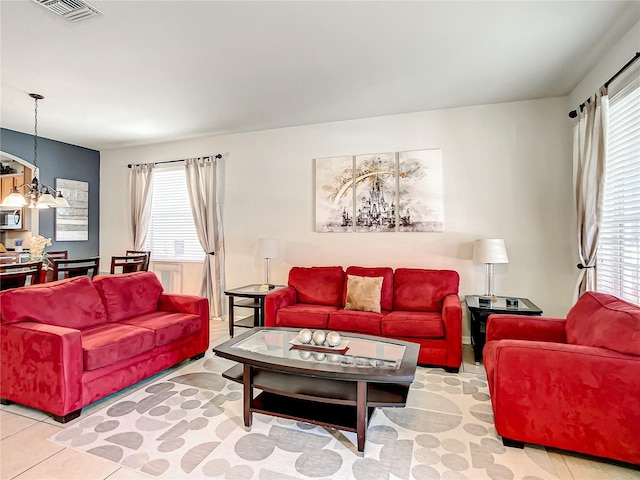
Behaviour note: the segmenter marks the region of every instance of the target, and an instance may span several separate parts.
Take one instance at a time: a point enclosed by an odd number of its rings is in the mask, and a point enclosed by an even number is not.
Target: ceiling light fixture
[[[34,176],[30,184],[26,183],[13,188],[11,194],[7,196],[0,206],[5,207],[19,208],[24,207],[42,209],[60,207],[69,207],[69,204],[60,191],[50,186],[39,183],[37,175],[38,174],[37,159],[38,131],[38,100],[42,100],[44,96],[34,93],[28,95],[33,98],[35,102],[35,106],[34,149],[34,156],[33,160],[34,168]],[[18,189],[26,188],[26,192],[23,196]]]

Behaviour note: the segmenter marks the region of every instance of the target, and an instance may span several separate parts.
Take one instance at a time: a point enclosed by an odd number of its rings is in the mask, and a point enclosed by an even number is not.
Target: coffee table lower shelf
[[[263,391],[251,401],[250,410],[254,413],[260,413],[342,430],[358,433],[358,399],[357,382],[353,381],[336,380],[274,371],[254,367],[252,387]],[[366,383],[366,412],[365,429],[376,407],[405,407],[410,385],[406,384],[371,383]],[[243,384],[244,374],[244,365],[238,364],[224,372],[222,376],[232,381]]]

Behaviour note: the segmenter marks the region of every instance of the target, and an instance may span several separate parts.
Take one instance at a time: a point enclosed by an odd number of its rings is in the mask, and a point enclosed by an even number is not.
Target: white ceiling
[[[39,136],[99,150],[160,142],[196,136],[240,132],[428,110],[567,95],[596,63],[598,55],[607,50],[640,19],[640,2],[590,1],[487,2],[483,1],[368,2],[112,1],[90,1],[106,15],[72,24],[29,0],[4,0],[0,2],[1,94],[1,127],[33,134],[33,101],[27,94],[34,91],[46,97],[39,104]]]

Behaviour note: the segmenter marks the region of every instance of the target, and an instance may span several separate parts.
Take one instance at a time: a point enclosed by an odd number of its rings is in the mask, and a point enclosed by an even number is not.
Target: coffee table
[[[243,384],[243,411],[245,427],[251,427],[253,412],[281,417],[357,433],[357,450],[363,453],[369,419],[376,407],[405,407],[410,385],[414,378],[418,360],[419,344],[358,334],[341,333],[343,340],[348,341],[348,349],[344,355],[293,349],[290,342],[297,337],[299,329],[257,327],[214,348],[217,355],[240,363],[223,373],[223,377]],[[254,399],[253,388],[262,390]]]

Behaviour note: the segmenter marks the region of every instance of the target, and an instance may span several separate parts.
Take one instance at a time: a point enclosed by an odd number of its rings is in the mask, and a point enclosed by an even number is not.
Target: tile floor
[[[0,407],[0,480],[102,480],[146,480],[150,477],[120,467],[107,461],[63,447],[46,439],[64,428],[42,412],[14,404]],[[549,454],[560,475],[559,480],[640,480],[640,470],[613,462],[601,461],[588,457],[552,450]],[[141,386],[169,373],[166,371],[95,403],[84,409],[80,418],[76,422],[118,400]],[[470,372],[483,372],[483,366],[474,364],[472,351],[470,346],[465,345],[464,351],[463,370]],[[217,344],[228,339],[228,331],[226,322],[212,322],[212,337]]]

